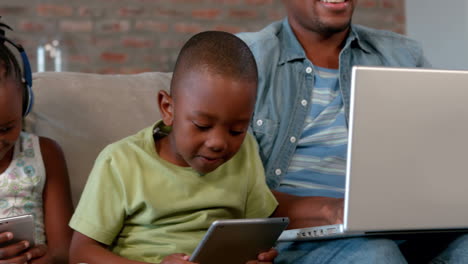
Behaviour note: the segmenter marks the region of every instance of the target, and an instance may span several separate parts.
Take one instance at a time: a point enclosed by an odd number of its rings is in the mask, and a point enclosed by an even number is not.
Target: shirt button
[[[313,71],[311,67],[307,67],[306,70],[307,75],[308,74],[312,73],[312,71]]]
[[[306,101],[305,99],[301,101],[301,103],[303,106],[307,106],[308,103],[307,100]]]
[[[263,124],[263,120],[259,119],[259,121],[258,119],[256,123],[257,125],[258,126],[262,126]]]
[[[296,141],[296,136],[295,138],[294,136],[290,138],[290,142],[292,143],[295,143]]]
[[[280,176],[282,172],[281,169],[276,169],[275,172],[275,174],[279,176],[279,174]]]

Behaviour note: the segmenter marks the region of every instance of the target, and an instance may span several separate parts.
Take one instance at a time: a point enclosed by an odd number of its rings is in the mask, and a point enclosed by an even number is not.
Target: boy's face
[[[12,148],[17,140],[21,131],[22,125],[22,97],[21,90],[18,86],[17,82],[8,78],[6,79],[0,80],[0,162],[4,161],[5,156],[12,151]]]
[[[230,159],[239,149],[245,137],[254,108],[256,93],[256,83],[234,79],[205,71],[192,70],[187,72],[174,83],[172,89],[173,93],[171,98],[166,92],[159,93],[159,101],[164,123],[172,127],[172,131],[166,139],[168,144],[161,144],[159,151],[161,157],[179,166],[189,166],[201,173],[209,173]]]

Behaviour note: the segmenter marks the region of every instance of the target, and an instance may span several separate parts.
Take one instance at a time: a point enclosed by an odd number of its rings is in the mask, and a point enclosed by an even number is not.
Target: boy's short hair
[[[196,34],[188,40],[182,48],[177,59],[173,75],[173,81],[171,84],[171,91],[174,82],[181,78],[185,72],[195,69],[217,74],[249,82],[258,82],[257,66],[254,57],[249,48],[241,39],[234,35],[226,32],[218,31],[207,31]]]

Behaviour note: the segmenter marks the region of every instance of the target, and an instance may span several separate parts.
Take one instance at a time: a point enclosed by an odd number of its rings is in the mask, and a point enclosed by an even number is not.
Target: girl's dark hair
[[[22,79],[21,68],[15,56],[8,46],[7,41],[4,40],[5,36],[5,29],[12,29],[8,26],[0,22],[0,79],[12,78],[18,82],[22,83]]]
[[[0,44],[0,72],[1,74],[0,79],[11,77],[15,80],[18,80],[21,84],[21,69],[17,60],[13,53],[4,44]]]

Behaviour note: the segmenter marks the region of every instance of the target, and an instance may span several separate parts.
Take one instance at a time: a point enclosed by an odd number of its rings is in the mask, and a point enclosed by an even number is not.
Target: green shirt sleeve
[[[87,183],[75,212],[69,224],[71,228],[103,244],[110,245],[119,233],[123,225],[125,217],[125,208],[124,204],[125,198],[125,190],[117,168],[115,163],[109,152],[109,148],[106,148],[98,157],[88,179]]]
[[[248,145],[249,160],[251,160],[251,167],[248,172],[251,176],[249,180],[248,193],[246,208],[246,218],[262,218],[269,217],[272,215],[278,204],[274,196],[268,187],[266,183],[264,167],[263,166],[258,153],[258,147],[256,142],[252,135],[248,134],[245,139],[247,141]]]

